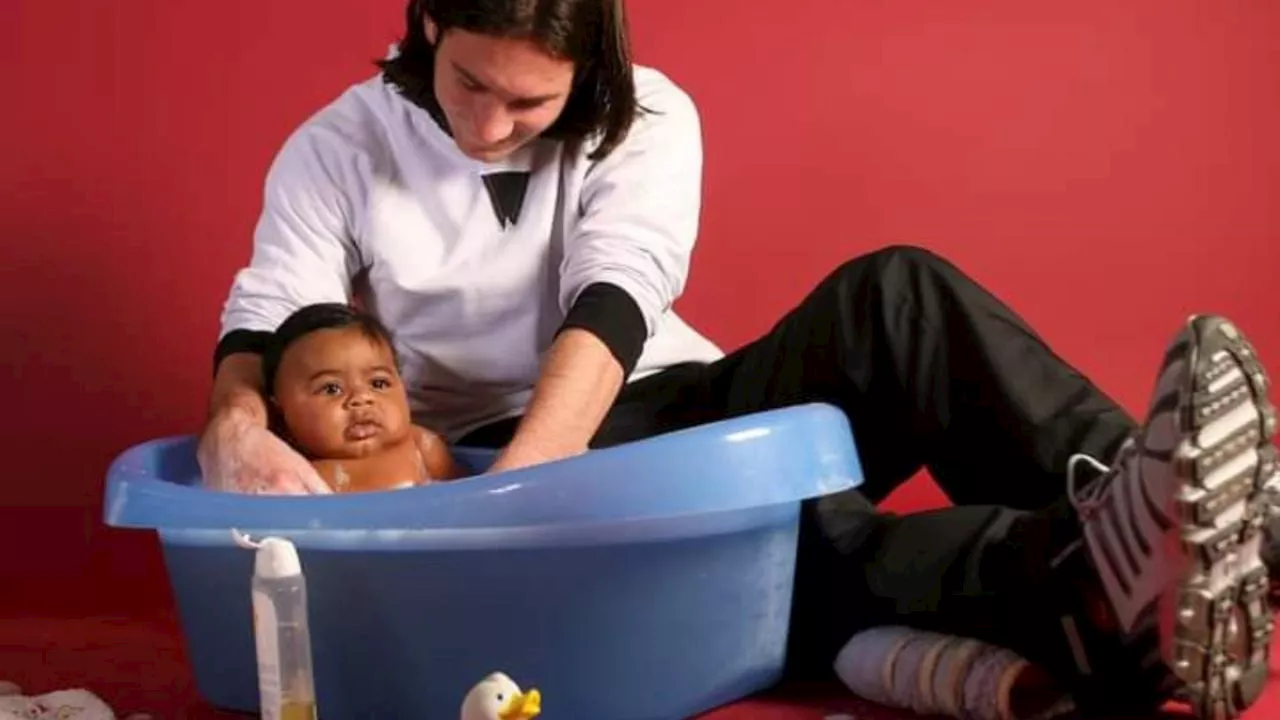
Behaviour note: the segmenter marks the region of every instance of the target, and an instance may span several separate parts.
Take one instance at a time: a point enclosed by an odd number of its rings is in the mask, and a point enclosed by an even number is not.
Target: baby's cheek
[[[288,424],[296,442],[312,453],[323,457],[332,455],[332,451],[343,444],[343,432],[341,424],[335,421],[332,414],[319,411],[309,413],[301,413]]]
[[[402,412],[393,407],[387,407],[383,413],[383,421],[385,430],[391,442],[397,442],[407,437],[413,430],[407,410]]]

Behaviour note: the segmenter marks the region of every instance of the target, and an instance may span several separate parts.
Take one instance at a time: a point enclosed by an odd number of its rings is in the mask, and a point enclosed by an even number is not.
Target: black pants
[[[764,337],[713,364],[678,366],[626,386],[595,439],[600,447],[734,416],[819,400],[844,409],[853,427],[865,475],[863,487],[804,505],[788,665],[799,676],[829,675],[836,652],[859,628],[893,622],[973,637],[1005,645],[1031,659],[1061,666],[1064,648],[1042,632],[1056,623],[1038,583],[1048,565],[1044,544],[1030,541],[1018,520],[1063,500],[1067,457],[1085,451],[1106,463],[1136,424],[1119,406],[1056,355],[1014,312],[948,262],[917,248],[891,248],[852,260],[835,271]],[[876,503],[925,466],[957,507],[905,516],[877,513]],[[479,429],[461,443],[495,447],[506,443],[518,421],[512,420]]]

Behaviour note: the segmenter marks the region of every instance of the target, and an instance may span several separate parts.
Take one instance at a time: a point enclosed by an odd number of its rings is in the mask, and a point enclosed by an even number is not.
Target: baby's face
[[[356,328],[318,330],[295,341],[282,356],[276,379],[275,402],[292,437],[301,450],[316,459],[348,459],[365,457],[408,437],[411,427],[407,397],[390,348],[384,343],[369,337]]]

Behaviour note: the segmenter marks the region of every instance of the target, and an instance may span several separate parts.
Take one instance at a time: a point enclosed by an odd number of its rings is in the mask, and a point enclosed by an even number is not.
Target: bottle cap
[[[300,560],[295,546],[285,538],[269,537],[262,540],[255,557],[255,574],[260,577],[274,579],[301,575]]]

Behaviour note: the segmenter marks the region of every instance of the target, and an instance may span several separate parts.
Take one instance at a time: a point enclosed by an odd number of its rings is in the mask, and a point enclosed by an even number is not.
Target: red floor
[[[172,621],[148,622],[107,618],[56,620],[32,617],[0,619],[0,678],[16,682],[29,692],[39,693],[61,688],[84,687],[103,697],[122,716],[135,712],[149,712],[159,720],[232,720],[243,716],[207,709],[198,701],[185,662],[181,640]],[[894,720],[910,717],[856,700],[837,687],[788,688],[711,713],[700,720],[821,720],[832,714],[848,714],[859,720]],[[1262,701],[1246,715],[1247,720],[1261,720],[1280,717],[1280,645],[1272,653],[1273,679]]]

